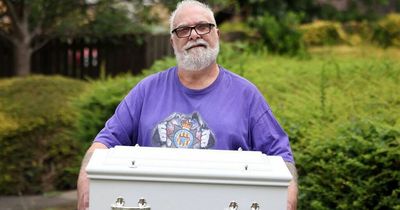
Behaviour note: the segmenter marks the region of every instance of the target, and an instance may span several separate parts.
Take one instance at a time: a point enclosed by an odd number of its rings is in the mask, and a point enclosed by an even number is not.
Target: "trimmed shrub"
[[[356,45],[366,43],[371,43],[371,42],[373,38],[373,30],[372,25],[370,22],[364,21],[356,22],[358,21],[350,21],[342,24],[342,27],[348,36],[346,42],[350,44],[351,45]]]
[[[70,105],[70,101],[84,89],[85,84],[81,81],[57,77],[32,76],[26,78],[4,79],[0,80],[0,160],[0,194],[25,194],[38,193],[58,189],[71,189],[75,187],[76,179],[79,168],[82,150],[78,142],[69,135],[76,117],[76,111]]]
[[[393,13],[384,17],[383,19],[379,20],[375,26],[373,40],[381,46],[386,47],[393,46],[400,47],[400,14],[397,14]]]
[[[347,34],[345,32],[342,28],[341,24],[337,22],[327,21],[323,21],[319,20],[311,23],[302,25],[298,28],[303,32],[303,36],[302,41],[308,46],[312,46],[331,45],[345,43],[347,38]]]
[[[303,34],[302,40],[306,46],[339,45],[337,44],[357,45],[364,43],[376,43],[384,48],[391,46],[400,47],[400,14],[392,13],[375,22],[358,21],[350,21],[344,23],[320,20],[317,20],[311,23],[301,25],[299,29]]]

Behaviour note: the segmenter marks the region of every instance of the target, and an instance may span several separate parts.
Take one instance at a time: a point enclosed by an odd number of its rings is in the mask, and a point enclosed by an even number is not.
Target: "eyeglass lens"
[[[211,31],[211,27],[214,25],[207,23],[201,23],[203,24],[198,24],[192,27],[183,27],[175,29],[175,32],[177,36],[181,38],[188,37],[189,37],[192,32],[193,28],[195,30],[198,35],[203,35],[208,33]]]

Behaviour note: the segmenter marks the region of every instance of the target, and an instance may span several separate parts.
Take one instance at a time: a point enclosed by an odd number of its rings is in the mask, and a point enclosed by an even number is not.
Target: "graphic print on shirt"
[[[153,132],[152,140],[153,146],[163,147],[184,148],[207,149],[212,147],[215,143],[215,137],[212,131],[208,128],[207,124],[203,121],[199,113],[195,112],[188,115],[180,113],[174,113],[172,114],[164,120],[158,123]]]

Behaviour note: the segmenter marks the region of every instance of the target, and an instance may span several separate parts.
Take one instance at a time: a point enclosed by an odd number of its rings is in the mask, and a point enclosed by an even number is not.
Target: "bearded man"
[[[274,117],[269,106],[259,91],[252,83],[220,66],[216,62],[219,51],[219,32],[212,10],[206,5],[197,1],[186,0],[179,3],[170,18],[171,36],[171,41],[177,61],[177,66],[168,69],[145,78],[133,88],[118,106],[113,116],[106,122],[105,126],[99,133],[85,155],[78,181],[78,210],[88,208],[89,184],[85,168],[90,157],[95,148],[111,148],[117,145],[134,145],[158,147],[205,149],[234,150],[238,149],[260,151],[268,155],[277,155],[282,157],[285,161],[294,178],[289,186],[288,203],[288,209],[296,209],[297,197],[296,171],[288,137]]]

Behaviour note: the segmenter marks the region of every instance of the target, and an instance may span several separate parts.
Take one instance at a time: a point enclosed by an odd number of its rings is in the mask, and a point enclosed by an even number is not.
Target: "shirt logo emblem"
[[[215,143],[215,139],[214,135],[200,116],[197,112],[188,115],[177,113],[173,113],[163,121],[159,122],[153,132],[152,142],[154,146],[166,147],[183,148],[191,148],[204,149],[211,148]]]

